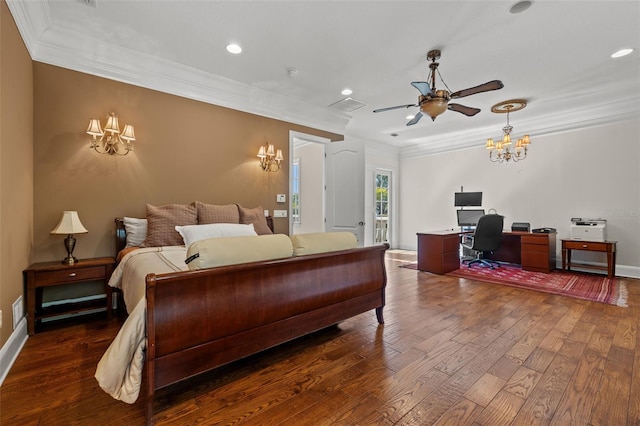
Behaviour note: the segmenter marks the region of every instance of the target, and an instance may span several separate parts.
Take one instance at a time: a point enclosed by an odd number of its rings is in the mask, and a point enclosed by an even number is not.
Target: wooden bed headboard
[[[124,219],[121,217],[117,217],[115,219],[116,233],[115,231],[116,247],[116,255],[125,248],[126,244],[126,230],[124,224]],[[274,231],[274,225],[272,216],[266,216],[267,224],[273,233]]]

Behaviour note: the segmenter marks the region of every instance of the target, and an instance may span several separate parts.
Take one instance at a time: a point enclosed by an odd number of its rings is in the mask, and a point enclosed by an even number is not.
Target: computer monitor
[[[467,227],[476,226],[480,217],[486,214],[485,213],[484,209],[461,209],[457,211],[457,216],[458,226],[463,227]]]
[[[482,206],[482,192],[456,192],[454,195],[454,206],[458,207],[473,206]]]

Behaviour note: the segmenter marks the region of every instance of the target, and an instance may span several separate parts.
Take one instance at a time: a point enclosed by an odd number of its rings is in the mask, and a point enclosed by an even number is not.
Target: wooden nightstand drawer
[[[607,250],[608,244],[604,242],[576,241],[571,241],[563,240],[563,248],[567,249],[571,249],[593,251],[599,251],[606,252]]]
[[[35,282],[36,286],[51,285],[51,284],[68,283],[95,279],[97,280],[106,278],[105,267],[101,266],[99,267],[81,268],[69,269],[57,271],[50,271],[36,272],[35,277]]]

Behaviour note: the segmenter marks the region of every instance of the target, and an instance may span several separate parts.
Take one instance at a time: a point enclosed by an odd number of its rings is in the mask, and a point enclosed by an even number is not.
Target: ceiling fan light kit
[[[431,83],[422,81],[410,83],[421,93],[416,104],[401,105],[374,110],[374,113],[382,112],[396,109],[414,107],[419,107],[420,111],[407,124],[407,126],[416,124],[421,118],[423,114],[430,116],[433,122],[436,118],[447,110],[459,112],[467,116],[474,116],[482,110],[475,108],[453,103],[449,103],[450,100],[488,91],[500,89],[504,87],[502,82],[498,80],[494,80],[477,86],[452,93],[442,79],[438,71],[439,64],[437,61],[441,56],[441,50],[432,50],[427,53],[427,60],[432,62],[429,65],[430,71],[428,79]],[[447,90],[436,90],[436,72]]]
[[[485,147],[489,152],[489,161],[502,163],[517,162],[525,159],[527,155],[530,139],[529,135],[525,135],[517,140],[516,144],[513,151],[511,151],[511,133],[513,128],[509,123],[509,112],[518,111],[525,108],[527,104],[526,99],[514,99],[501,102],[491,107],[491,111],[495,113],[507,113],[507,124],[503,129],[503,138],[497,142],[494,142],[493,138],[488,138]]]

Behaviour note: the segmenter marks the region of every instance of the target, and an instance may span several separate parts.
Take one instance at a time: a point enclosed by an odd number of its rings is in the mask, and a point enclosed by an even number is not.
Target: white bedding
[[[168,246],[136,249],[123,257],[110,278],[109,285],[113,287],[122,289],[126,307],[129,316],[98,364],[95,375],[100,387],[114,398],[132,404],[137,400],[140,390],[146,343],[146,329],[145,318],[146,312],[145,289],[145,276],[150,273],[164,273],[189,270],[184,261],[186,257],[186,248],[182,246]]]

